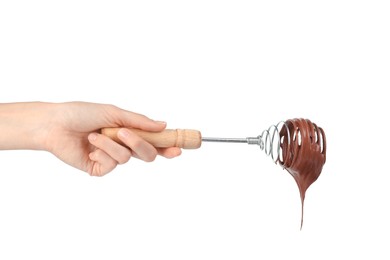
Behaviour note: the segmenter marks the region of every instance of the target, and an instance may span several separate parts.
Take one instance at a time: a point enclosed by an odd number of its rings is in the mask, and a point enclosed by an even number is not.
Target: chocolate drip
[[[298,186],[301,199],[301,229],[303,224],[303,213],[305,194],[310,185],[316,181],[321,172],[326,160],[326,141],[325,134],[322,128],[318,127],[308,119],[293,119],[286,121],[286,126],[283,127],[280,132],[282,155],[279,159],[280,163],[294,178]],[[290,143],[288,142],[288,138],[290,138]]]

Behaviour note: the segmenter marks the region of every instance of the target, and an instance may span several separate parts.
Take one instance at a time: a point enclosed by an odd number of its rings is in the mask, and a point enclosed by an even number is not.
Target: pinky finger
[[[180,155],[181,155],[182,152],[180,148],[176,147],[171,147],[167,148],[157,148],[158,153],[159,155],[169,159],[172,158],[174,158]]]
[[[118,163],[106,153],[102,150],[100,148],[89,154],[90,162],[89,170],[88,173],[92,176],[97,176],[101,177],[110,172],[116,167]]]

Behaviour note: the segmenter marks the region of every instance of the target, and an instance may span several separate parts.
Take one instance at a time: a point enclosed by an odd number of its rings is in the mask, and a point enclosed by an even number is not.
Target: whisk
[[[170,129],[155,133],[132,129],[134,132],[156,147],[178,147],[188,149],[195,149],[200,147],[202,142],[246,143],[252,145],[258,145],[266,155],[271,157],[273,161],[281,166],[291,174],[297,183],[300,193],[302,209],[301,210],[301,229],[303,222],[303,207],[306,191],[311,184],[316,181],[321,172],[326,160],[326,141],[325,134],[322,128],[318,127],[308,119],[290,119],[292,120],[282,121],[275,125],[272,125],[256,137],[238,138],[202,137],[200,132],[196,130],[184,130],[178,129],[174,130]],[[117,135],[119,128],[106,128],[102,130],[102,134],[106,135],[118,142],[121,143]]]
[[[202,137],[201,132],[197,130],[185,129],[167,129],[161,132],[148,132],[137,129],[130,129],[151,144],[156,147],[162,148],[167,147],[179,147],[185,149],[196,149],[200,147],[203,142],[241,143],[246,143],[250,145],[259,145],[260,150],[264,151],[267,156],[270,156],[275,163],[283,165],[283,159],[282,146],[285,145],[290,146],[291,140],[290,132],[286,131],[287,133],[286,138],[280,134],[283,128],[287,129],[288,127],[285,121],[282,121],[277,124],[271,126],[256,137],[236,138],[206,137]],[[101,132],[115,141],[123,145],[124,145],[116,135],[120,128],[104,128]]]

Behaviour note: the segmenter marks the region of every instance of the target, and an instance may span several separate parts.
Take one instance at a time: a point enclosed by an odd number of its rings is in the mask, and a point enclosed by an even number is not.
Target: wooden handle
[[[155,147],[159,148],[176,147],[187,149],[196,149],[200,147],[202,139],[200,132],[196,130],[182,129],[166,129],[161,132],[149,132],[137,129],[129,129],[133,132],[151,144]],[[120,128],[105,128],[101,130],[102,134],[107,136],[113,140],[123,145],[126,145],[116,136]]]

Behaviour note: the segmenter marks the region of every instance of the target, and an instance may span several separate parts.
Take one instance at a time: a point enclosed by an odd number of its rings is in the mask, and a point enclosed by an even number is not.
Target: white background
[[[328,142],[327,162],[319,179],[309,189],[306,197],[304,226],[300,232],[300,201],[297,187],[292,177],[254,147],[243,144],[204,144],[200,150],[184,151],[181,157],[171,160],[159,158],[154,163],[145,163],[134,159],[103,178],[93,178],[61,162],[49,153],[28,151],[0,151],[0,259],[323,259],[352,258],[389,259],[390,195],[388,122],[390,74],[390,9],[386,1],[233,1],[210,1],[0,1],[0,102],[35,101],[59,102],[76,100],[114,104],[123,108],[145,114],[154,119],[167,121],[170,128],[192,128],[201,130],[204,136],[222,136],[243,137],[257,135],[270,125],[286,119],[298,117],[308,118],[325,129]]]

